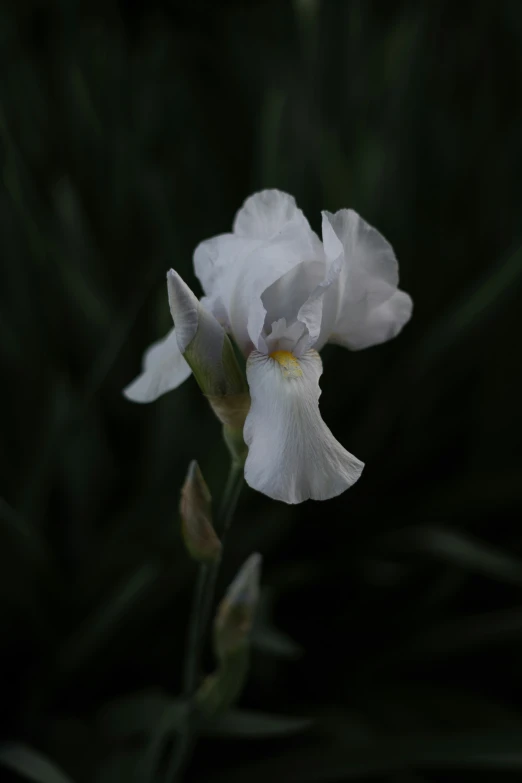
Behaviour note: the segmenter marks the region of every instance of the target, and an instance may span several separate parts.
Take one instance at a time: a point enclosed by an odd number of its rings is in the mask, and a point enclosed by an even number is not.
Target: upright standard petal
[[[308,221],[301,210],[297,207],[294,197],[276,189],[268,189],[254,194],[246,199],[242,207],[236,215],[233,228],[234,232],[237,236],[266,240],[273,238],[291,221],[306,230],[311,230]]]
[[[405,292],[401,290],[396,290],[389,299],[367,311],[365,319],[358,322],[348,315],[339,320],[329,338],[329,342],[337,344],[355,350],[359,350],[386,342],[397,336],[412,316],[413,304],[411,297]]]
[[[224,234],[200,243],[194,255],[195,268],[206,294],[205,304],[227,331],[231,332],[246,357],[254,347],[264,352],[267,347],[262,333],[265,327],[269,330],[272,322],[284,316],[289,324],[293,320],[288,309],[297,309],[306,299],[312,289],[322,278],[321,268],[325,260],[322,244],[291,196],[276,189],[255,194],[248,199],[236,215],[233,234]],[[293,302],[279,301],[281,297],[275,291],[272,304],[282,305],[283,309],[265,306],[261,298],[266,289],[303,262],[321,267],[310,287],[295,292]],[[275,309],[274,317],[266,315],[269,309]]]
[[[249,255],[253,251],[263,244],[264,240],[240,237],[232,233],[227,233],[203,241],[196,247],[193,258],[195,272],[206,295],[211,296],[219,279],[228,268],[238,263],[242,263]]]
[[[287,223],[274,241],[268,241],[251,253],[244,263],[229,267],[216,287],[215,294],[219,295],[228,315],[231,330],[237,343],[247,357],[253,348],[263,351],[267,350],[263,334],[267,311],[262,299],[264,292],[274,283],[293,268],[318,257],[324,257],[321,245],[317,237],[309,228],[305,231],[293,223]],[[277,314],[277,318],[286,316],[286,309]]]
[[[336,287],[343,261],[342,248],[338,258],[302,262],[281,277],[262,294],[262,302],[266,310],[265,325],[267,353],[276,350],[289,350],[299,357],[316,344],[322,330],[329,332],[335,320],[329,309],[323,307],[323,301],[331,286]],[[282,320],[278,316],[281,312],[286,314]]]
[[[297,206],[294,198],[288,194],[277,190],[265,190],[250,196],[235,216],[233,233],[225,233],[203,241],[197,246],[194,255],[194,268],[206,295],[210,296],[214,291],[219,278],[231,268],[239,264],[238,271],[253,251],[275,238],[290,223],[293,227],[294,232],[300,232],[308,235],[313,233],[307,220],[303,213]],[[318,247],[320,242],[314,233]]]
[[[245,466],[245,479],[250,486],[275,499],[290,503],[298,503],[308,499],[324,500],[338,495],[355,483],[360,476],[365,465],[341,446],[321,418],[318,403],[320,394],[319,379],[322,373],[322,361],[313,349],[298,359],[291,353],[278,350],[269,356],[254,351],[247,361],[247,377],[250,387],[251,407],[245,423],[244,438],[249,450]]]
[[[134,381],[125,388],[123,392],[126,397],[132,401],[144,403],[153,401],[163,394],[176,388],[191,375],[191,369],[180,352],[174,327],[166,337],[150,346],[145,353],[143,359],[143,371]]]
[[[329,318],[324,321],[317,344],[318,350],[328,340],[356,350],[379,344],[396,336],[411,316],[412,306],[411,298],[405,293],[398,290],[398,263],[391,246],[379,232],[368,224],[353,210],[344,209],[334,214],[323,212],[323,241],[326,254],[329,258],[337,257],[341,248],[344,256],[338,283],[326,293],[323,306],[328,310]]]

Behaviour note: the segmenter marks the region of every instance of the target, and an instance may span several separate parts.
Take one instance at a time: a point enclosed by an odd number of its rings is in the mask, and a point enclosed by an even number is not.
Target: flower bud
[[[195,560],[206,563],[215,562],[220,558],[222,546],[212,525],[211,500],[210,493],[197,462],[193,460],[190,464],[181,494],[180,509],[182,525],[182,534],[188,551]]]
[[[197,692],[196,697],[199,708],[204,715],[210,718],[228,709],[239,697],[248,673],[250,648],[249,637],[255,612],[259,599],[259,586],[261,567],[261,556],[257,553],[250,556],[244,564],[231,584],[218,608],[214,624],[214,646],[218,664],[216,671],[204,680]]]
[[[192,370],[197,382],[223,424],[234,429],[242,428],[249,408],[250,402],[246,380],[238,364],[233,347],[223,328],[212,314],[203,307],[194,294],[178,274],[172,269],[167,273],[169,305],[176,329],[176,333],[179,349]]]
[[[229,587],[217,610],[214,626],[214,641],[216,656],[222,661],[248,643],[249,635],[259,599],[261,564],[261,554],[255,553],[248,558]]]

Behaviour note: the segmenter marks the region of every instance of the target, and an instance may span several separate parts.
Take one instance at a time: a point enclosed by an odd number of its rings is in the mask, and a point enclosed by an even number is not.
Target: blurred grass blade
[[[126,751],[124,752],[114,753],[107,758],[95,775],[93,783],[144,783],[139,776],[139,766],[138,755],[136,751]]]
[[[144,738],[146,744],[137,764],[137,779],[141,782],[154,780],[157,767],[160,762],[165,743],[178,729],[185,717],[186,702],[180,699],[173,699],[163,692],[152,690],[130,695],[106,706],[97,718],[97,724],[103,735],[111,742],[117,741],[128,742],[134,739]]]
[[[7,503],[4,498],[0,497],[0,528],[5,528],[5,533],[9,536],[13,536],[28,555],[46,565],[46,567],[51,567],[52,561],[52,556],[47,544],[37,529],[26,521],[26,519]]]
[[[16,743],[7,745],[0,747],[0,764],[14,771],[25,779],[33,781],[36,783],[72,783],[72,780],[67,776],[52,762],[37,751],[25,745]]]
[[[312,724],[311,719],[284,716],[235,708],[228,711],[209,727],[206,733],[210,735],[222,737],[247,738],[272,738],[300,733],[310,728]]]
[[[151,737],[140,762],[139,769],[140,775],[138,779],[144,783],[153,783],[156,779],[156,771],[161,759],[165,744],[178,730],[186,722],[187,708],[187,703],[180,700],[174,700],[164,705],[158,718],[150,728]]]
[[[97,723],[103,734],[110,740],[127,740],[140,735],[153,735],[147,754],[148,760],[144,766],[149,770],[158,758],[160,748],[167,737],[175,731],[184,713],[185,702],[180,699],[173,699],[158,691],[148,691],[124,698],[107,706],[99,715]],[[310,719],[293,717],[233,708],[204,728],[203,733],[209,736],[263,738],[282,736],[303,732],[313,724]]]
[[[268,183],[275,183],[277,179],[277,173],[280,167],[280,144],[281,126],[285,102],[285,93],[280,89],[267,90],[262,108],[261,120],[260,147],[259,154],[261,181]]]
[[[260,651],[274,656],[283,659],[295,660],[302,655],[302,648],[286,634],[275,628],[263,625],[254,628],[252,632],[251,641],[252,646]]]
[[[100,712],[97,718],[97,724],[103,735],[110,740],[125,740],[137,735],[147,735],[151,733],[167,707],[180,710],[180,715],[184,706],[182,701],[170,698],[166,693],[154,690],[131,694],[107,705]]]
[[[262,592],[251,635],[251,642],[254,647],[263,652],[284,659],[294,660],[302,655],[302,649],[290,636],[274,627],[272,619],[273,615],[274,595],[273,590],[265,588]]]
[[[493,577],[500,580],[516,584],[522,584],[522,562],[502,551],[461,532],[437,526],[416,526],[399,532],[387,540],[393,550],[410,553],[426,553],[434,558],[470,571]]]
[[[54,254],[67,294],[73,301],[79,317],[83,316],[95,328],[108,329],[111,323],[112,312],[104,294],[93,278],[88,275],[87,271],[95,253],[93,240],[87,228],[86,220],[78,196],[70,179],[66,174],[53,188],[53,198],[60,231],[65,250]],[[74,266],[70,262],[71,256],[78,260]]]
[[[522,770],[522,752],[520,748],[520,735],[501,732],[483,733],[477,732],[438,736],[415,735],[382,742],[371,742],[363,746],[354,746],[342,741],[341,736],[334,747],[317,745],[301,748],[298,754],[292,751],[236,768],[232,774],[229,769],[226,775],[216,778],[216,782],[241,783],[246,779],[251,783],[265,783],[270,779],[277,780],[281,769],[285,769],[285,783],[334,783],[351,780],[365,780],[376,776],[413,770],[436,769],[456,770],[482,768],[493,770]]]
[[[73,671],[82,665],[93,653],[97,651],[114,632],[121,630],[120,625],[121,621],[129,616],[136,605],[156,582],[160,574],[160,568],[155,564],[147,563],[135,572],[132,577],[116,590],[112,596],[84,625],[65,645],[59,657],[60,668],[65,672]]]
[[[421,657],[424,661],[439,659],[450,655],[461,654],[479,645],[483,646],[487,644],[500,643],[522,636],[522,607],[495,612],[482,613],[450,621],[431,627],[427,632],[420,634],[399,648],[388,652],[388,662],[412,660]]]
[[[423,341],[416,356],[409,359],[419,375],[426,371],[434,361],[455,345],[473,329],[495,313],[503,300],[515,295],[519,288],[522,280],[522,244],[515,251],[511,250],[502,260],[491,265],[490,269],[473,291],[467,295],[441,319]]]

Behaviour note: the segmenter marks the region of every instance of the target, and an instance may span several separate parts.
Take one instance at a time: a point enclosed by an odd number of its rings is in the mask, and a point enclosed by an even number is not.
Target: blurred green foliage
[[[164,272],[173,265],[198,292],[190,259],[199,240],[227,230],[241,201],[257,188],[276,187],[292,192],[317,228],[321,210],[352,206],[391,240],[400,259],[402,287],[415,299],[414,319],[397,341],[356,354],[331,346],[324,351],[322,414],[341,442],[368,465],[358,485],[334,501],[287,508],[245,489],[227,549],[219,591],[254,548],[264,553],[266,589],[250,679],[241,703],[199,745],[187,778],[195,780],[308,783],[371,779],[394,782],[519,779],[522,768],[522,535],[518,528],[522,509],[520,313],[522,282],[522,6],[513,0],[417,3],[412,0],[303,0],[271,2],[5,2],[0,9],[0,135],[2,148],[0,310],[2,385],[2,438],[0,448],[0,580],[3,764],[40,783],[142,781],[143,764],[175,727],[187,609],[195,571],[181,545],[177,512],[180,489],[189,459],[197,459],[216,500],[225,481],[226,453],[216,421],[192,381],[150,406],[131,405],[120,391],[138,372],[143,349],[170,328]]]

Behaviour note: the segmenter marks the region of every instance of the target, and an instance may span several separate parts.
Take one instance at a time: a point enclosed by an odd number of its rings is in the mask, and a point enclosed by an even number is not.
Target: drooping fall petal
[[[267,356],[254,351],[247,363],[247,374],[252,402],[244,430],[244,438],[249,450],[245,466],[245,479],[250,486],[275,499],[290,503],[299,503],[309,498],[323,500],[336,496],[355,483],[360,476],[364,465],[337,441],[322,419],[319,410],[319,379],[322,372],[322,363],[318,354],[313,349],[298,359],[288,352],[282,351]]]

